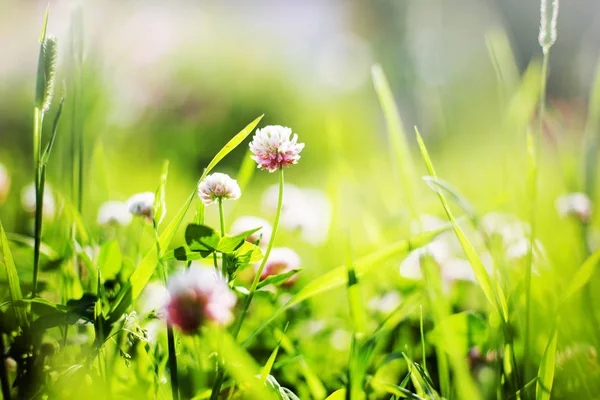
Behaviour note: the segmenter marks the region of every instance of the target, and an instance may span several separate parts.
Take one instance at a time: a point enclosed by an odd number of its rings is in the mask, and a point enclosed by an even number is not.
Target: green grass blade
[[[60,101],[58,109],[53,122],[53,126],[50,140],[47,145],[43,153],[41,160],[41,164],[47,164],[54,145],[57,134],[58,126],[62,113],[64,101],[64,97],[62,97]]]
[[[239,169],[237,176],[237,181],[242,193],[243,193],[254,175],[255,171],[257,170],[256,163],[251,157],[252,152],[248,149],[243,159],[243,161]]]
[[[264,116],[264,114],[257,118],[249,124],[241,131],[235,136],[218,152],[208,165],[201,177],[200,181],[202,181],[210,172],[222,159],[239,145],[247,136],[251,134],[254,129],[258,124]]]
[[[168,176],[169,164],[169,160],[164,161],[159,185],[156,192],[153,208],[154,210],[154,219],[156,228],[157,230],[165,216],[167,211],[166,202],[166,187]],[[161,249],[164,253],[164,250],[161,246]]]
[[[327,397],[325,400],[345,400],[346,398],[346,390],[344,389],[341,389],[337,390]]]
[[[6,233],[1,222],[0,223],[0,237],[2,252],[2,262],[6,271],[10,297],[17,320],[19,326],[26,327],[28,323],[26,312],[22,307],[17,307],[15,304],[23,298],[20,286],[19,278],[9,245]]]
[[[538,373],[538,378],[536,386],[536,400],[550,400],[551,391],[554,379],[556,355],[557,339],[557,332],[555,331],[549,341],[541,361]]]
[[[243,398],[255,399],[258,400],[277,399],[275,393],[266,386],[260,379],[260,368],[249,354],[239,346],[230,334],[220,329],[215,328],[207,330],[204,336],[208,345],[222,358],[225,367],[233,378],[245,392]]]
[[[416,202],[416,186],[414,181],[415,169],[412,159],[406,135],[403,128],[401,119],[396,105],[387,79],[380,65],[376,64],[372,66],[372,80],[383,110],[387,124],[389,137],[392,147],[396,166],[399,170],[403,193],[413,217],[415,220],[418,216]]]
[[[590,255],[576,272],[574,276],[569,283],[560,300],[560,304],[562,304],[584,287],[590,280],[594,274],[600,261],[600,250],[596,250],[592,255]]]
[[[465,254],[472,267],[477,280],[486,297],[496,311],[500,314],[504,321],[508,321],[508,309],[505,307],[506,301],[498,301],[492,285],[491,279],[481,260],[477,254],[474,248],[458,224],[450,209],[449,205],[443,193],[437,192],[439,198],[450,222]],[[436,174],[424,143],[417,129],[416,134],[418,143],[429,174],[435,178]],[[503,293],[500,292],[496,295],[504,297]]]

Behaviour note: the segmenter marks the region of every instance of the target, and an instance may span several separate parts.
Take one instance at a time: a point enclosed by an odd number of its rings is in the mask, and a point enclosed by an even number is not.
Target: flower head
[[[151,192],[144,192],[135,194],[128,199],[126,203],[127,208],[131,214],[138,216],[142,216],[148,218],[146,219],[152,220],[154,216],[154,207],[155,193]]]
[[[132,219],[132,215],[129,210],[127,205],[125,203],[117,201],[107,201],[101,205],[98,212],[97,221],[98,225],[103,226],[116,225],[128,226]]]
[[[241,195],[241,190],[236,180],[231,178],[229,175],[221,173],[215,173],[207,176],[198,186],[198,194],[204,204],[207,205],[213,204],[219,200],[228,200],[226,199],[237,200]]]
[[[232,309],[236,303],[236,296],[229,288],[226,282],[217,278],[211,269],[196,266],[192,266],[184,271],[172,276],[167,285],[170,298],[166,307],[166,313],[168,322],[179,327],[185,333],[193,333],[202,325],[210,321],[222,325],[227,325],[233,321]]]
[[[592,203],[588,196],[583,193],[571,193],[560,196],[556,201],[556,206],[558,213],[562,216],[571,216],[576,218],[583,222],[588,222],[592,211]]]
[[[21,199],[22,205],[26,212],[31,213],[35,213],[36,207],[36,190],[34,184],[30,184],[22,190],[21,195]],[[43,217],[48,218],[53,218],[55,214],[56,210],[56,206],[52,190],[50,185],[46,183],[44,190],[43,201]]]
[[[292,130],[286,127],[275,125],[256,130],[253,140],[250,144],[250,149],[254,155],[252,159],[256,161],[259,168],[273,172],[281,168],[297,163],[300,158],[299,154],[304,147],[304,143],[297,143],[298,137],[297,133],[292,135]]]
[[[273,248],[266,262],[260,277],[260,280],[264,280],[269,276],[283,274],[301,268],[301,261],[299,256],[295,251],[290,248],[284,247],[277,248]],[[296,274],[294,274],[285,281],[285,285],[291,285],[295,282],[297,278]]]
[[[230,230],[232,235],[240,234],[246,231],[261,227],[261,229],[255,232],[246,238],[246,241],[250,243],[255,243],[260,239],[259,245],[262,247],[266,247],[270,239],[272,231],[272,227],[269,222],[261,218],[253,216],[242,216],[235,220],[232,225]]]
[[[11,180],[8,171],[4,165],[0,163],[0,204],[1,204],[5,201],[7,196],[10,189]]]

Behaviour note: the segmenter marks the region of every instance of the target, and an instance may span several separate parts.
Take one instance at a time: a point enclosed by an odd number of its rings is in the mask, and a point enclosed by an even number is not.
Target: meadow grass
[[[178,178],[172,164],[166,160],[150,191],[132,196],[126,204],[117,203],[108,221],[94,218],[87,202],[93,185],[84,153],[98,156],[90,165],[103,162],[101,143],[89,149],[84,132],[82,29],[81,10],[75,12],[71,32],[72,62],[67,90],[53,103],[58,46],[47,32],[49,13],[43,18],[34,104],[33,145],[35,204],[32,229],[27,234],[6,231],[4,221],[0,222],[0,262],[4,291],[1,298],[0,375],[3,399],[64,398],[84,395],[90,398],[297,399],[592,399],[600,396],[598,356],[600,329],[594,304],[600,251],[594,241],[600,85],[600,71],[593,82],[577,180],[588,203],[566,197],[565,220],[558,224],[553,198],[565,188],[549,185],[559,168],[544,147],[544,123],[547,113],[546,88],[550,73],[550,48],[556,40],[557,1],[543,1],[540,34],[542,65],[534,60],[520,76],[507,38],[502,32],[491,32],[486,41],[496,78],[499,138],[490,142],[496,153],[469,154],[456,142],[459,154],[487,174],[489,182],[462,180],[461,168],[450,165],[459,158],[444,159],[424,131],[408,135],[382,65],[372,66],[373,90],[388,129],[383,145],[360,144],[358,160],[350,138],[343,135],[345,120],[332,114],[321,143],[306,140],[306,149],[325,143],[331,156],[318,169],[328,183],[327,190],[317,193],[291,185],[305,166],[303,146],[284,126],[263,125],[262,114],[230,138],[208,163],[178,208],[167,202]],[[55,218],[45,218],[47,171],[53,149],[63,140],[72,163],[61,185],[70,196],[60,196]],[[273,190],[270,224],[233,232],[232,221],[245,213],[259,216],[258,195],[263,183]],[[250,145],[231,177],[218,174],[236,148],[245,146]],[[63,135],[62,110],[71,117],[70,135]],[[505,164],[510,177],[504,180],[495,169]],[[43,123],[54,103],[52,125]],[[302,269],[291,255],[302,254]],[[320,209],[324,197],[331,213]],[[564,228],[577,233],[565,239]]]

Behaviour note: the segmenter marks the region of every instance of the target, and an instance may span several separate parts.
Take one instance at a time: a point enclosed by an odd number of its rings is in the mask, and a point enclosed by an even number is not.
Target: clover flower
[[[210,321],[220,325],[229,325],[233,320],[232,308],[236,305],[236,296],[229,288],[226,282],[217,278],[212,270],[206,268],[193,266],[172,276],[167,285],[170,298],[166,307],[167,322],[176,326],[185,333],[194,333],[203,325]]]
[[[0,163],[0,204],[2,204],[6,199],[8,195],[9,189],[10,191],[11,180],[8,171],[4,165]]]
[[[563,195],[557,198],[556,203],[556,207],[559,214],[564,217],[569,216],[577,218],[580,222],[588,222],[591,216],[592,208],[592,203],[588,196],[583,193],[576,192]]]
[[[207,176],[198,186],[198,194],[204,204],[209,205],[221,200],[225,200],[229,199],[234,200],[238,199],[241,195],[241,190],[236,180],[231,178],[229,175],[221,173],[215,173]]]
[[[155,193],[151,192],[144,192],[135,194],[128,199],[126,203],[127,208],[131,214],[137,216],[141,216],[145,217],[149,220],[152,220],[154,217],[154,207]]]
[[[280,247],[276,248],[273,248],[266,262],[259,280],[263,280],[270,276],[283,274],[301,268],[301,261],[299,256],[295,251],[290,248],[284,247]],[[284,284],[289,286],[296,282],[297,276],[294,274],[286,280]],[[258,262],[256,266],[258,269]]]
[[[21,195],[21,199],[22,205],[25,211],[32,214],[35,213],[36,207],[36,190],[34,184],[30,184],[22,190]],[[44,191],[43,200],[43,217],[50,219],[54,217],[56,210],[56,206],[52,189],[50,185],[46,183]]]
[[[259,168],[273,172],[281,168],[297,163],[300,158],[299,154],[304,147],[304,143],[297,143],[298,138],[298,134],[293,134],[290,128],[277,125],[271,125],[261,129],[257,129],[252,141],[249,146],[251,151],[255,156],[250,157],[257,162]]]
[[[253,244],[260,240],[259,244],[262,248],[266,247],[270,239],[272,232],[272,227],[269,222],[261,218],[253,216],[243,216],[236,219],[233,223],[230,230],[232,235],[236,235],[255,228],[261,227],[261,229],[255,232],[246,238],[246,241]]]
[[[97,221],[98,225],[102,226],[117,225],[125,226],[129,225],[132,219],[132,215],[129,210],[127,204],[117,201],[107,201],[101,205],[98,212]]]

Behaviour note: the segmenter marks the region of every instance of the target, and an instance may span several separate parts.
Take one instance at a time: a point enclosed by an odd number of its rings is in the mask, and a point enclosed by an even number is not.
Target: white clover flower
[[[191,267],[172,276],[167,285],[170,298],[166,308],[167,319],[169,323],[176,326],[184,333],[194,333],[204,324],[211,321],[220,325],[229,325],[234,319],[232,310],[238,300],[225,281],[218,279],[213,271],[207,268],[192,266]]]
[[[300,158],[299,154],[304,147],[304,143],[297,143],[298,137],[297,133],[292,135],[292,129],[285,127],[276,125],[272,125],[261,129],[257,129],[252,141],[249,146],[251,151],[255,156],[250,157],[257,162],[259,168],[273,172],[281,168],[297,163]]]
[[[527,237],[530,231],[529,224],[520,220],[514,215],[506,213],[496,212],[491,212],[486,214],[481,218],[480,227],[488,236],[492,237],[496,236],[502,239],[502,240],[505,245],[509,245],[525,237]]]
[[[375,296],[368,301],[367,306],[368,310],[379,312],[386,315],[390,313],[396,309],[400,305],[401,301],[401,297],[399,293],[395,291],[390,291],[379,296]]]
[[[449,241],[437,239],[420,248],[414,250],[401,262],[399,272],[401,276],[408,279],[419,280],[423,278],[421,267],[421,262],[422,258],[427,256],[431,257],[436,264],[441,265],[451,259],[452,255],[451,248],[448,242]]]
[[[25,211],[32,214],[35,213],[36,207],[36,198],[35,187],[33,183],[22,189],[21,195],[21,199],[22,205]],[[43,217],[49,219],[54,218],[56,211],[56,206],[52,189],[50,185],[46,183],[44,188],[43,205]]]
[[[351,333],[343,329],[337,329],[331,334],[330,341],[331,346],[335,349],[339,351],[343,351],[349,349],[351,344],[352,337]]]
[[[165,317],[165,309],[169,302],[170,298],[169,292],[165,286],[157,281],[147,284],[136,304],[136,308],[142,318],[144,317],[154,311],[160,318]]]
[[[122,202],[116,201],[107,201],[100,206],[98,211],[97,222],[99,226],[117,225],[126,226],[130,224],[132,220],[132,215],[129,210],[128,205]]]
[[[261,218],[253,216],[243,216],[236,219],[231,226],[230,232],[232,235],[236,235],[246,231],[261,227],[261,229],[246,238],[246,241],[250,243],[255,243],[260,239],[259,246],[265,249],[268,244],[272,233],[272,227],[269,222]]]
[[[280,223],[282,227],[288,230],[299,230],[303,240],[311,244],[316,245],[324,243],[327,239],[329,235],[330,224],[332,216],[332,208],[331,203],[325,193],[321,189],[305,188],[302,189],[294,185],[286,184],[284,190],[284,195]],[[275,212],[278,200],[278,185],[272,185],[264,193],[262,199],[262,205],[266,212]]]
[[[0,163],[0,204],[2,204],[6,199],[8,195],[10,189],[11,183],[11,179],[7,169],[4,165]]]
[[[556,203],[556,207],[559,214],[563,217],[569,216],[577,218],[580,222],[588,222],[592,212],[592,202],[586,194],[577,192],[563,195],[557,198]]]
[[[131,214],[137,216],[141,216],[145,217],[149,220],[152,220],[154,217],[154,208],[155,192],[143,192],[135,194],[128,199],[126,203],[127,208]]]
[[[209,205],[221,200],[237,200],[241,195],[241,190],[236,180],[231,178],[229,175],[221,173],[215,173],[207,176],[198,186],[198,194],[204,204]]]
[[[264,280],[269,276],[282,274],[294,270],[301,269],[301,260],[298,254],[290,248],[284,247],[272,248],[261,275],[260,280]],[[296,280],[296,274],[294,274],[285,281],[285,285],[292,285]],[[258,268],[260,263],[257,263],[255,267],[256,271]]]

